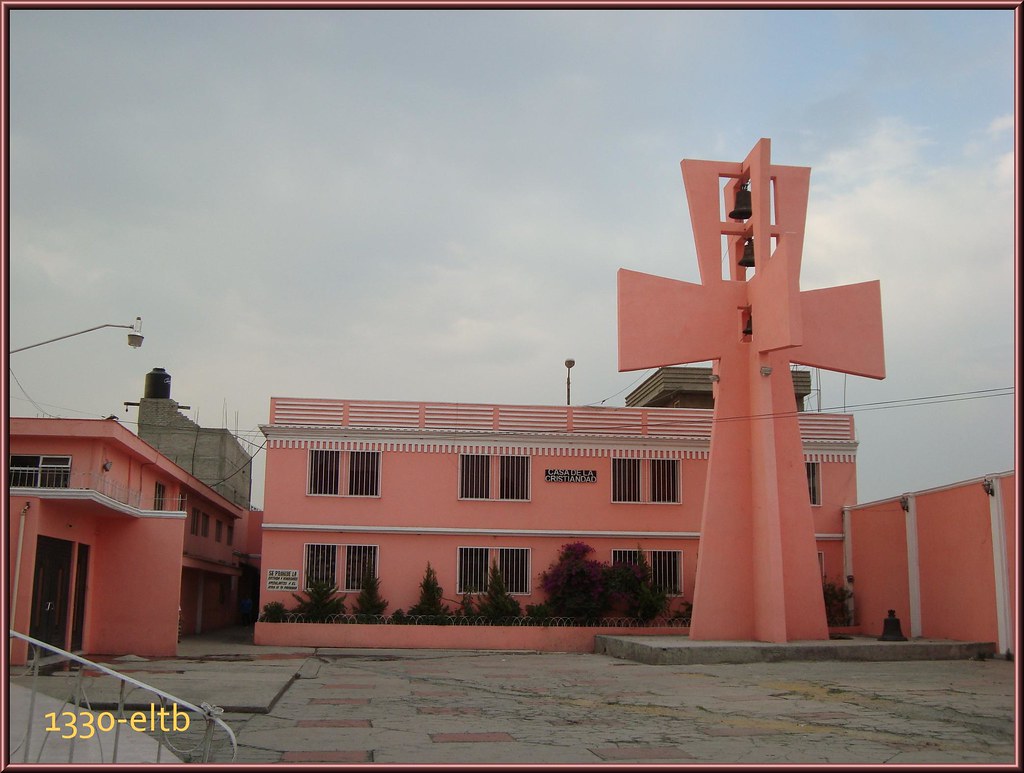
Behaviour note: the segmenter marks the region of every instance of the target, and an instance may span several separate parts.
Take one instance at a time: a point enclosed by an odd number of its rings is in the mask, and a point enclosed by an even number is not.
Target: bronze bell
[[[729,214],[730,219],[743,220],[749,219],[752,215],[751,200],[751,195],[748,182],[743,184],[741,188],[737,191],[735,199],[735,207]]]
[[[742,256],[738,263],[739,266],[750,268],[755,267],[754,254],[754,247],[752,239],[747,239],[744,247]]]
[[[889,609],[888,616],[884,621],[882,635],[876,640],[881,641],[907,641],[901,630],[900,620],[895,615],[895,610]]]
[[[750,315],[747,320],[746,324],[742,332],[743,336],[752,336],[752,315]]]

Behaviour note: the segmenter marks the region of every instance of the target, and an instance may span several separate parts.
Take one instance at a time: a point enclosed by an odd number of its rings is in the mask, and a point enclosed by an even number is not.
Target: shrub
[[[292,595],[299,603],[294,612],[303,614],[307,622],[324,622],[329,616],[345,614],[344,596],[337,596],[338,590],[337,585],[321,581],[310,581],[304,593],[306,598],[294,593]]]
[[[557,561],[541,575],[541,585],[547,596],[547,604],[556,616],[578,619],[591,619],[600,617],[607,607],[609,601],[605,569],[608,565],[587,557],[594,552],[593,548],[582,542],[563,544]]]
[[[519,617],[521,613],[520,603],[508,593],[503,578],[496,562],[491,562],[487,590],[478,602],[477,613],[493,622],[506,618]]]
[[[847,587],[831,581],[823,581],[823,592],[827,622],[828,626],[847,626],[851,624],[848,606],[847,602],[852,598],[853,594]]]
[[[420,595],[418,603],[410,607],[408,615],[415,615],[435,617],[449,616],[451,612],[447,606],[442,603],[443,595],[443,588],[438,584],[436,572],[428,561],[423,580],[420,585]]]
[[[628,617],[634,617],[644,621],[649,621],[662,614],[668,606],[668,596],[665,590],[654,585],[651,568],[639,544],[637,548],[638,563],[617,563],[608,568],[606,584],[609,590],[609,599],[623,605]]]
[[[380,596],[380,581],[374,572],[372,566],[368,565],[364,569],[362,577],[362,587],[353,608],[353,613],[359,618],[382,616],[388,605],[387,601]],[[366,622],[361,618],[359,622]]]
[[[264,622],[273,623],[279,623],[284,621],[286,612],[284,604],[275,600],[264,605],[260,620]]]

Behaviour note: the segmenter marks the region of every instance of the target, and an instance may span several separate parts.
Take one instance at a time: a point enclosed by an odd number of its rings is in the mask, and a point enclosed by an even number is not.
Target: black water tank
[[[171,376],[166,372],[164,368],[155,368],[145,376],[144,398],[169,399],[171,391]]]

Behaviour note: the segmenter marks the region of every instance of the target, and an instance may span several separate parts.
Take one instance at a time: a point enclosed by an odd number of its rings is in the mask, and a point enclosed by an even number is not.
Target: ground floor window
[[[506,548],[458,547],[457,594],[478,593],[486,592],[491,562],[496,563],[509,593],[525,595],[530,594],[530,548]]]
[[[315,582],[323,582],[333,586],[337,579],[337,545],[331,544],[305,544],[304,570],[305,588]]]
[[[362,589],[365,575],[368,571],[373,577],[378,577],[378,547],[374,545],[346,545],[346,554],[345,585],[343,591],[358,591]]]
[[[652,577],[652,584],[656,587],[662,589],[669,595],[682,595],[683,591],[682,570],[682,551],[672,550],[649,550],[645,552],[645,557],[651,569]],[[639,564],[639,551],[635,549],[612,549],[612,563],[624,563],[634,565]]]

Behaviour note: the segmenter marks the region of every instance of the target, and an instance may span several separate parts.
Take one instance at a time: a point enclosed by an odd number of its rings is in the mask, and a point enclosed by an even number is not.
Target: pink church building
[[[98,654],[156,656],[175,656],[179,636],[238,622],[238,583],[247,552],[249,513],[179,467],[115,420],[10,418],[9,423],[8,534],[11,600],[9,627],[66,650]],[[27,648],[19,641],[12,644],[14,662],[24,661]]]
[[[467,404],[272,397],[269,423],[263,426],[267,452],[260,606],[276,601],[292,609],[307,577],[335,582],[351,604],[361,588],[361,568],[367,561],[374,567],[389,613],[415,605],[428,561],[435,570],[449,606],[457,606],[461,595],[483,592],[489,564],[496,561],[509,590],[523,608],[546,600],[538,576],[556,561],[561,545],[582,540],[595,549],[594,558],[610,563],[642,548],[658,583],[670,591],[670,615],[693,601],[712,421],[710,368],[666,368],[659,371],[634,392],[646,405],[609,407]],[[844,572],[842,508],[856,502],[856,439],[851,415],[800,412],[799,423],[821,575],[842,584]],[[809,372],[795,370],[797,407],[809,389]],[[257,643],[284,632],[279,624],[257,625]],[[314,625],[290,627],[289,636],[314,636]]]

